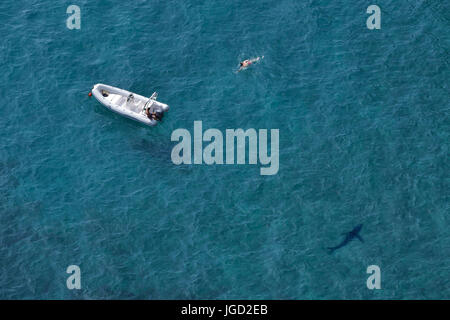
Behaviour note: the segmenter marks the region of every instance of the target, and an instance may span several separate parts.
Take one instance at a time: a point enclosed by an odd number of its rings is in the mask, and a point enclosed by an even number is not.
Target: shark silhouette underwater
[[[328,249],[330,254],[334,252],[336,250],[341,248],[345,246],[350,242],[355,239],[359,239],[362,242],[364,242],[362,238],[359,234],[360,230],[361,231],[363,224],[359,224],[351,231],[347,233],[343,233],[344,236],[345,234],[345,237],[341,243],[334,247],[330,247],[326,249]]]

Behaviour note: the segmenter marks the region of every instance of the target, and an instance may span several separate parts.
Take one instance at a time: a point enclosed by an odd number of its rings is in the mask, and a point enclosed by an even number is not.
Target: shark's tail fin
[[[358,233],[355,237],[361,241],[362,242],[364,242],[363,238],[362,238]]]

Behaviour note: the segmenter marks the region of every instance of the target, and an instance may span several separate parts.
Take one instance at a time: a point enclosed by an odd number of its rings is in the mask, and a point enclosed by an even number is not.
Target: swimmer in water
[[[263,56],[261,57],[256,57],[258,58],[244,60],[243,62],[240,62],[240,66],[238,70],[236,71],[238,72],[246,68],[251,65],[251,64],[260,60],[261,59],[265,57]]]

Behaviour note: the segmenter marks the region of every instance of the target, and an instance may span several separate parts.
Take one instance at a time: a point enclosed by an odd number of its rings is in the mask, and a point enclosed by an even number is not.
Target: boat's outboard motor
[[[153,114],[154,113],[157,120],[160,121],[161,121],[164,115],[164,111],[162,107],[158,105],[154,104],[153,103],[149,109],[149,114]]]
[[[159,106],[155,106],[153,111],[155,112],[156,118],[160,121],[161,121],[164,115],[164,113],[163,109]]]
[[[161,121],[164,115],[164,112],[162,111],[156,111],[156,116],[159,121]]]

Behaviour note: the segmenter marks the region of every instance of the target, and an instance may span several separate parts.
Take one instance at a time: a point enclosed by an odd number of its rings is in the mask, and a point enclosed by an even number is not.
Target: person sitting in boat
[[[101,90],[101,93],[103,97],[108,97],[109,93],[105,90]]]
[[[127,102],[131,102],[134,101],[134,95],[133,94],[129,94],[129,96],[127,98]]]

